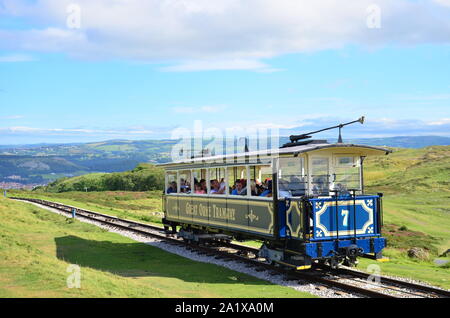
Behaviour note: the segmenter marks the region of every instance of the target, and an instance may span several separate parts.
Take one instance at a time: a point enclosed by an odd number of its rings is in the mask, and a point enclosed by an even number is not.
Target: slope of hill
[[[143,163],[138,165],[131,171],[116,173],[96,173],[70,178],[63,178],[50,183],[48,186],[36,188],[36,190],[43,190],[47,192],[91,191],[144,191],[159,190],[164,187],[164,170],[151,164],[145,164]]]
[[[405,148],[422,148],[430,146],[446,146],[450,145],[450,137],[430,136],[400,136],[396,137],[375,138],[355,139],[350,139],[349,142],[360,144],[370,145],[377,146],[383,146]]]
[[[366,145],[381,146],[403,148],[422,148],[430,146],[446,146],[450,145],[450,137],[434,136],[398,136],[394,137],[372,138],[345,138],[344,134],[344,142]],[[289,137],[284,137],[280,139],[282,144],[289,142]],[[328,138],[328,142],[332,143],[337,142],[338,139]],[[325,139],[323,138],[315,138],[318,139]]]
[[[125,297],[136,298],[142,297],[151,298],[172,297],[176,298],[191,297],[207,298],[246,297],[264,297],[268,298],[285,297],[313,297],[312,295],[286,287],[271,284],[262,280],[215,265],[193,261],[164,251],[157,247],[135,241],[92,225],[64,217],[26,203],[13,201],[0,197],[0,285],[0,298],[60,298],[64,297],[71,298]],[[70,283],[76,283],[74,272],[79,267],[81,277],[79,288],[71,288]]]
[[[439,254],[450,248],[450,190],[450,146],[433,146],[420,149],[395,149],[393,153],[388,156],[367,159],[365,163],[367,169],[365,175],[366,179],[367,191],[372,192],[381,192],[385,194],[386,219],[388,223],[404,226],[411,230],[426,233],[434,238],[434,243],[429,246],[431,250],[433,245]],[[413,241],[414,235],[408,239]]]
[[[366,184],[369,189],[377,189],[389,193],[396,194],[400,193],[423,192],[425,193],[436,192],[450,193],[450,146],[432,146],[421,149],[394,149],[393,153],[385,157],[368,158],[365,163],[368,170],[366,173]]]
[[[450,247],[450,189],[449,185],[450,175],[450,146],[434,146],[421,149],[395,149],[391,155],[368,158],[365,162],[365,170],[366,192],[371,193],[384,192],[384,223],[383,236],[387,237],[389,246],[384,253],[392,260],[387,263],[379,264],[383,274],[390,274],[424,280],[450,289],[450,280],[449,263],[443,266],[435,263],[435,259]],[[13,195],[47,199],[123,217],[143,221],[156,222],[160,215],[154,214],[161,210],[161,187],[158,191],[148,192],[70,192],[56,193],[36,191],[32,192],[14,192]],[[414,247],[424,250],[425,258],[419,259],[408,257],[408,250]],[[361,259],[360,268],[364,270],[374,261]],[[61,182],[74,186],[81,178],[72,178]],[[94,180],[98,180],[98,175],[87,175]],[[439,258],[444,262],[450,260],[448,256]]]
[[[104,142],[84,144],[73,144],[57,145],[21,146],[10,149],[0,149],[0,187],[20,187],[20,185],[44,185],[63,177],[71,177],[96,172],[122,172],[132,169],[142,162],[165,162],[169,160],[171,148],[175,141],[160,140],[156,141],[123,141],[118,140]]]
[[[121,172],[133,169],[139,162],[158,163],[170,161],[170,154],[173,146],[178,141],[170,140],[147,140],[143,141],[113,140],[103,142],[80,144],[68,144],[52,145],[0,146],[0,186],[8,188],[8,184],[17,184],[40,185],[47,184],[59,178],[76,176],[96,172]],[[424,136],[426,137],[399,137],[345,140],[354,143],[413,148],[432,145],[450,145],[450,138],[442,137]],[[279,144],[283,144],[288,141],[288,137],[282,137]]]

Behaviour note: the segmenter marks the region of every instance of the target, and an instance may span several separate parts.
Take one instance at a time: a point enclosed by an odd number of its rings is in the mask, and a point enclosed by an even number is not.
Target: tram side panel
[[[210,221],[209,210],[209,199],[206,197],[193,196],[192,199],[192,205],[190,208],[192,211],[193,222],[196,224],[200,224],[204,226],[208,226],[210,224],[209,219]]]
[[[273,200],[249,200],[248,216],[247,216],[249,223],[249,231],[260,234],[264,236],[274,236],[274,228],[275,224],[274,219],[275,218],[273,206]]]
[[[166,216],[166,220],[181,223],[202,225],[225,230],[238,234],[240,233],[257,238],[262,237],[273,237],[274,233],[274,213],[272,200],[259,200],[255,199],[222,197],[218,198],[182,195],[165,195]]]
[[[225,197],[221,198],[208,198],[209,206],[208,212],[209,220],[209,224],[211,227],[228,228],[228,220],[230,217],[230,213],[227,209],[227,202]],[[198,222],[198,219],[195,220]]]
[[[285,201],[280,201],[279,208],[280,214],[285,213],[286,217],[284,218],[285,232],[285,237],[294,239],[303,240],[305,236],[305,221],[306,217],[305,215],[306,211],[305,206],[305,201],[301,200],[287,200]]]
[[[235,229],[236,231],[249,232],[249,220],[248,216],[249,210],[249,201],[246,197],[241,198],[237,197],[235,198],[227,198],[227,208],[229,212],[228,223],[230,229]]]
[[[165,218],[168,220],[175,221],[179,221],[179,216],[178,197],[175,195],[164,195],[165,205]]]

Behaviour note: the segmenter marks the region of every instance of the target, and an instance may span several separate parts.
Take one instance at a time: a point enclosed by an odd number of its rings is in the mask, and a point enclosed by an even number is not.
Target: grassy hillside
[[[371,158],[366,161],[366,177],[367,191],[374,192],[383,192],[385,196],[385,221],[392,224],[403,225],[413,230],[423,232],[436,237],[436,244],[440,253],[450,247],[450,146],[434,146],[421,149],[395,149],[393,154],[383,157]]]
[[[121,140],[114,140],[96,143],[78,144],[44,145],[32,146],[33,145],[0,147],[0,182],[7,182],[10,186],[47,184],[62,177],[70,177],[97,172],[121,172],[133,169],[141,162],[165,162],[169,160],[171,148],[177,141],[163,140],[133,141]]]
[[[450,146],[434,146],[421,149],[395,149],[391,155],[367,159],[365,163],[365,172],[366,190],[370,193],[384,192],[384,236],[388,238],[389,247],[384,252],[392,262],[380,264],[383,273],[409,277],[424,280],[440,286],[450,288],[450,270],[433,262],[450,247],[450,189],[449,185],[450,175]],[[153,192],[98,192],[88,193],[78,192],[56,193],[20,193],[18,194],[43,198],[98,211],[147,222],[160,222],[158,213],[161,209],[161,191]],[[413,247],[424,249],[426,255],[424,259],[409,258],[406,252]],[[374,261],[362,260],[360,266],[363,270]]]
[[[421,149],[394,149],[393,153],[387,156],[366,159],[366,178],[367,192],[384,192],[384,236],[388,238],[388,247],[384,253],[392,259],[389,263],[380,264],[382,272],[403,276],[418,278],[450,289],[450,276],[449,265],[441,266],[435,263],[435,259],[450,260],[450,257],[439,259],[439,255],[450,248],[450,146],[433,146]],[[424,259],[408,258],[407,251],[414,247],[420,248],[425,251]],[[364,269],[371,261],[364,260],[360,267]]]
[[[310,294],[301,293],[289,288],[277,286],[218,266],[192,261],[145,244],[136,242],[114,233],[110,233],[95,226],[68,219],[26,203],[22,203],[0,198],[0,285],[0,298],[9,297],[187,297],[248,297],[263,298],[286,297],[310,297]],[[81,268],[81,289],[68,288],[66,283],[69,275],[67,269],[70,264],[78,264]]]
[[[162,205],[161,191],[136,192],[124,191],[81,192],[69,192],[59,193],[37,192],[13,190],[9,192],[9,196],[14,196],[32,198],[38,198],[78,207],[84,209],[91,210],[132,220],[153,223],[161,225]]]
[[[393,148],[394,152],[387,156],[372,158],[368,158],[365,163],[367,168],[366,179],[368,189],[375,189],[383,191],[388,194],[410,193],[415,192],[419,193],[423,192],[428,193],[444,192],[447,196],[450,192],[450,146],[433,146],[421,149],[399,149]]]
[[[133,169],[139,162],[159,163],[169,161],[172,147],[178,142],[174,140],[145,140],[141,141],[119,140],[103,141],[105,142],[69,144],[55,144],[0,146],[0,182],[5,182],[15,188],[21,185],[29,185],[46,184],[64,176],[70,177],[97,172],[121,172]],[[397,147],[413,148],[424,147],[430,145],[450,145],[450,137],[428,136],[407,136],[405,137],[377,138],[345,140],[351,143]],[[288,137],[280,137],[280,145],[289,141]],[[302,129],[296,129],[291,133],[298,134]],[[233,152],[234,148],[229,148],[228,153]],[[204,145],[210,142],[205,140]],[[287,130],[286,136],[290,134]]]
[[[151,164],[140,164],[131,171],[119,173],[96,173],[70,178],[64,178],[57,180],[46,186],[35,189],[36,191],[55,192],[84,191],[146,191],[163,189],[164,183],[164,170]]]

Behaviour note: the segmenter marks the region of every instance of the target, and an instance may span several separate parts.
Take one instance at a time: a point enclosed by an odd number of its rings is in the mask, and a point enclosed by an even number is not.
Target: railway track
[[[378,275],[373,275],[345,268],[333,270],[327,267],[316,267],[308,271],[295,271],[265,262],[265,260],[258,257],[258,249],[230,242],[210,241],[203,245],[183,241],[172,234],[166,233],[163,228],[130,220],[121,219],[114,216],[86,210],[54,202],[44,200],[12,197],[11,199],[35,203],[61,211],[71,215],[75,208],[77,216],[98,222],[108,226],[159,239],[175,245],[181,246],[195,252],[217,258],[232,260],[244,263],[248,266],[254,267],[256,271],[267,270],[272,273],[284,275],[287,280],[297,280],[301,283],[307,282],[317,284],[326,288],[337,289],[345,293],[374,298],[395,298],[402,297],[435,298],[450,297],[450,291],[428,286],[404,281]]]

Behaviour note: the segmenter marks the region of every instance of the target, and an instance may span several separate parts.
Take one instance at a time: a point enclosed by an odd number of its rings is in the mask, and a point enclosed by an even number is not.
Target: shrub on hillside
[[[46,187],[45,190],[51,192],[88,191],[142,191],[161,190],[164,186],[164,170],[153,165],[147,164],[139,164],[136,168],[128,172],[104,174],[93,174],[72,178],[64,178],[57,180]]]

